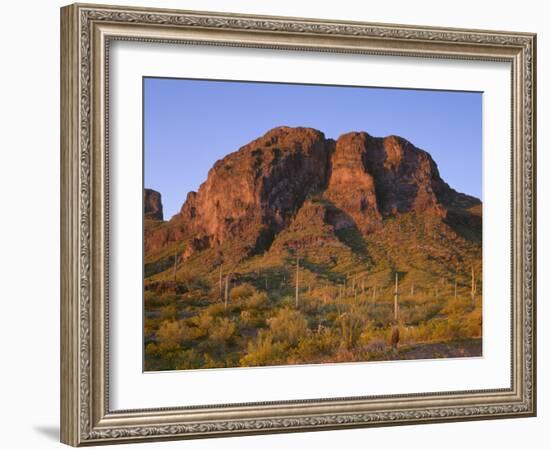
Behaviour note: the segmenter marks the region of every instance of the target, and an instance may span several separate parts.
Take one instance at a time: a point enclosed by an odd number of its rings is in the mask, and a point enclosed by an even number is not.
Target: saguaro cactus
[[[225,309],[227,309],[228,303],[229,284],[230,282],[230,274],[227,274],[225,278],[225,296],[224,303]]]
[[[399,304],[398,299],[399,295],[398,286],[398,274],[396,271],[395,275],[395,279],[394,298],[394,319],[397,324],[399,312]]]
[[[297,255],[296,260],[296,273],[295,300],[295,304],[296,308],[298,308],[299,302],[299,272],[300,268],[299,263],[299,258]]]
[[[393,327],[391,337],[391,345],[395,352],[397,349],[400,337],[399,328],[397,324]]]
[[[471,298],[473,306],[475,303],[475,298],[477,290],[476,282],[475,278],[475,274],[473,265],[472,264],[471,271]]]

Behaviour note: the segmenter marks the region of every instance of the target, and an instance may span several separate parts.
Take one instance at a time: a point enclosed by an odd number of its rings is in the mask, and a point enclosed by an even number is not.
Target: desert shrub
[[[165,292],[159,297],[159,301],[162,305],[166,305],[177,302],[177,296],[172,292]]]
[[[448,316],[462,316],[472,310],[471,300],[467,298],[459,298],[457,299],[453,299],[448,302],[443,309],[442,313]]]
[[[216,318],[206,310],[191,319],[191,321],[196,327],[196,337],[202,337],[208,335],[213,324],[215,319]]]
[[[388,346],[385,340],[381,338],[374,338],[364,347],[364,351],[373,356],[377,356],[385,354],[390,348]]]
[[[323,305],[323,301],[321,298],[314,296],[310,296],[306,298],[300,298],[300,308],[304,313],[309,314],[314,314],[318,313],[320,309]]]
[[[145,290],[144,293],[144,301],[147,302],[154,302],[155,300],[158,296],[154,291],[150,290]]]
[[[286,294],[279,302],[280,306],[283,308],[293,308],[295,305],[295,297],[294,297],[287,295]]]
[[[239,361],[242,355],[242,353],[237,351],[229,353],[225,353],[225,358],[224,363],[225,361],[225,367],[238,367],[239,365]]]
[[[240,321],[242,325],[247,326],[253,325],[254,322],[253,317],[250,311],[244,310],[245,311],[241,311],[239,318]]]
[[[304,361],[311,362],[319,353],[319,348],[315,339],[312,333],[308,333],[308,335],[302,338],[299,342],[291,357],[288,361],[289,364],[295,364],[300,363]]]
[[[341,314],[338,319],[337,322],[340,328],[341,336],[342,337],[341,344],[343,348],[349,349],[353,348],[356,344],[366,324],[366,318],[364,314],[354,308]]]
[[[179,348],[186,335],[186,327],[182,321],[166,320],[161,325],[156,334],[156,336],[160,351],[165,352]]]
[[[353,351],[344,347],[340,347],[334,354],[330,359],[330,362],[351,362],[356,360],[357,356],[357,354]]]
[[[481,308],[476,308],[469,314],[465,316],[464,323],[465,332],[467,336],[473,338],[477,338],[481,337],[482,333],[482,312]]]
[[[156,318],[149,318],[147,316],[144,320],[144,335],[145,339],[149,339],[154,335],[158,328],[160,324],[160,320]]]
[[[403,331],[403,341],[407,342],[416,343],[428,342],[432,340],[434,330],[436,321],[431,321],[422,323],[417,326],[411,327],[405,327]]]
[[[477,308],[472,310],[471,304],[468,300],[454,299],[447,303],[441,311],[448,317],[444,318],[433,318],[405,327],[402,331],[402,342],[415,343],[420,343],[455,340],[467,338],[476,338],[481,336],[481,309]],[[429,308],[427,304],[425,308]]]
[[[262,308],[266,306],[268,301],[268,297],[266,293],[262,292],[254,292],[246,301],[246,307],[254,309],[258,309]]]
[[[307,329],[307,321],[300,311],[284,308],[278,311],[277,315],[267,320],[274,339],[278,341],[288,342],[291,345],[296,345],[305,334]]]
[[[161,320],[176,320],[177,316],[177,307],[175,303],[172,303],[162,307],[160,310],[160,316]]]
[[[337,321],[339,315],[335,308],[334,310],[329,310],[324,316],[326,321],[330,323],[333,323]]]
[[[240,312],[239,318],[239,322],[241,326],[245,327],[260,328],[265,328],[266,324],[263,310],[257,309],[245,309]]]
[[[241,366],[257,366],[279,364],[284,363],[286,358],[286,349],[283,343],[274,341],[273,336],[269,331],[261,330],[256,339],[248,343],[246,355],[241,358],[240,361]]]
[[[363,329],[358,339],[358,342],[361,346],[366,347],[370,346],[373,342],[385,342],[385,331],[379,328],[375,328],[372,323],[368,323]]]
[[[144,292],[144,302],[146,308],[154,308],[166,305],[172,303],[176,301],[176,297],[173,292],[169,292],[159,293],[158,291],[150,289],[146,289]]]
[[[400,330],[400,344],[408,345],[417,343],[417,337],[418,333],[417,331],[419,327],[418,325],[405,325],[400,327],[399,332]]]
[[[230,301],[234,301],[250,297],[256,292],[257,292],[253,286],[247,283],[243,283],[232,288],[229,294]]]
[[[159,348],[157,344],[153,342],[150,342],[145,348],[145,352],[147,356],[155,357],[159,355]]]
[[[464,327],[462,321],[458,319],[454,320],[449,319],[447,320],[438,320],[434,327],[432,335],[432,339],[440,341],[452,340],[464,338],[466,335]]]
[[[158,307],[156,306],[161,306],[162,304],[161,296],[157,293],[151,290],[145,290],[144,293],[144,302],[147,308]]]
[[[368,305],[367,312],[368,316],[373,322],[376,327],[380,328],[384,328],[390,325],[393,319],[393,306],[388,303],[380,303],[372,304],[372,303]]]
[[[241,326],[256,327],[265,327],[265,312],[267,309],[268,298],[266,294],[262,292],[255,292],[249,298],[239,301],[234,310],[233,311],[239,314],[239,318]]]
[[[202,367],[204,363],[204,358],[197,351],[193,349],[183,351],[179,352],[177,356],[177,361],[174,367],[178,370],[181,370],[203,368]]]
[[[210,305],[205,309],[205,313],[213,317],[224,315],[226,313],[225,306],[223,303],[215,303]]]
[[[430,320],[434,317],[441,312],[441,305],[436,302],[428,302],[424,303],[419,303],[407,308],[400,307],[400,317],[403,322],[409,325],[417,325],[423,322]]]
[[[224,343],[230,339],[231,339],[235,332],[236,328],[235,324],[231,320],[227,318],[216,318],[216,319],[210,328],[209,335],[210,339],[217,343]]]
[[[203,357],[204,361],[204,362],[201,368],[216,368],[223,367],[224,363],[218,360],[210,354],[209,353],[205,353]]]
[[[319,353],[324,354],[329,354],[333,352],[340,344],[340,336],[336,331],[329,327],[320,327],[314,336],[315,342]]]
[[[297,360],[293,363],[307,362],[311,362],[325,358],[337,350],[340,344],[341,339],[338,333],[330,328],[320,326],[316,332],[308,330],[306,334],[299,342],[294,352]]]
[[[210,286],[208,282],[203,278],[195,275],[185,271],[178,271],[178,283],[181,287],[182,292],[200,291],[204,294],[210,290]]]

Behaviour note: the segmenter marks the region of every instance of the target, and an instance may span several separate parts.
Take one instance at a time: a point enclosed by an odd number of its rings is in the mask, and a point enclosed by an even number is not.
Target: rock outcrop
[[[326,183],[330,156],[334,143],[317,130],[301,128],[278,127],[268,133],[215,163],[209,172],[207,180],[200,187],[198,191],[189,193],[180,213],[181,219],[187,226],[190,233],[194,236],[191,246],[219,246],[230,240],[237,238],[245,240],[251,252],[263,251],[268,247],[276,234],[286,227],[307,198],[323,189]]]
[[[152,189],[147,189],[147,187],[144,191],[144,217],[150,219],[163,221],[163,209],[161,195],[160,193]]]
[[[374,176],[367,171],[365,164],[368,141],[370,137],[365,133],[349,133],[342,136],[337,140],[335,150],[331,159],[331,171],[327,189],[323,196],[332,202],[335,206],[346,214],[336,215],[334,225],[336,230],[352,226],[354,222],[361,232],[368,233],[381,223],[382,217],[379,210]],[[349,220],[351,216],[353,222]]]
[[[372,137],[365,132],[352,132],[340,136],[337,141],[325,138],[322,132],[309,128],[278,127],[216,162],[198,191],[189,193],[179,213],[157,231],[145,236],[145,249],[157,249],[168,242],[185,241],[184,258],[207,248],[220,248],[231,242],[240,241],[246,257],[267,250],[280,232],[292,228],[293,221],[323,221],[335,231],[352,227],[365,235],[384,227],[384,218],[410,212],[447,220],[449,214],[467,224],[470,216],[469,210],[481,204],[479,199],[455,192],[441,178],[436,164],[429,154],[402,138],[394,136],[383,138]],[[159,193],[146,189],[145,214],[162,221],[162,207]],[[320,203],[312,204],[308,199],[314,199]]]

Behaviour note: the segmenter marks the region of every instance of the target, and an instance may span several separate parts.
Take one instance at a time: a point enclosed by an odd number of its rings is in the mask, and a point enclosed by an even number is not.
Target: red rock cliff
[[[365,235],[383,226],[384,217],[412,211],[445,219],[451,209],[455,215],[458,208],[469,208],[480,204],[480,200],[454,191],[441,178],[436,164],[428,153],[399,137],[375,138],[364,132],[353,132],[342,135],[337,141],[325,138],[322,132],[309,128],[278,127],[215,163],[197,192],[190,192],[179,213],[162,228],[146,236],[146,248],[157,249],[168,242],[183,241],[187,243],[185,257],[203,249],[217,247],[235,241],[243,242],[248,255],[267,250],[277,234],[288,228],[308,198],[319,198],[330,204],[330,223],[336,229],[354,226]],[[151,193],[146,205],[146,213],[158,215],[158,207]]]

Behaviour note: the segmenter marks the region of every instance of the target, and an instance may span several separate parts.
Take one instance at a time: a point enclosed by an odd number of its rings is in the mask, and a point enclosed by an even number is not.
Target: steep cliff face
[[[251,252],[264,250],[269,246],[276,234],[287,226],[307,197],[323,188],[326,183],[329,160],[333,145],[332,140],[327,140],[321,132],[307,128],[297,128],[279,127],[215,163],[198,192],[190,192],[180,212],[181,219],[187,226],[190,233],[200,237],[200,242],[193,241],[192,246],[220,246],[228,240],[238,238],[246,240]]]
[[[369,136],[365,133],[349,133],[342,136],[337,140],[335,150],[331,159],[331,170],[328,187],[324,194],[325,198],[329,200],[345,214],[332,215],[334,228],[338,230],[355,225],[364,233],[368,233],[381,224],[382,217],[379,210],[374,176],[366,170],[365,161]]]
[[[372,174],[376,181],[377,196],[381,212],[385,215],[414,211],[438,215],[444,218],[445,214],[444,200],[447,196],[452,198],[453,194],[448,186],[441,180],[437,166],[428,153],[413,146],[410,142],[395,136],[391,136],[384,138],[369,138],[368,148],[365,154],[365,167]]]
[[[152,189],[144,189],[144,217],[147,219],[159,220],[163,221],[163,211],[161,195],[160,193]]]
[[[353,132],[342,135],[336,142],[326,138],[322,132],[309,128],[278,127],[215,163],[198,192],[190,192],[179,213],[168,222],[145,234],[145,251],[155,251],[170,243],[181,242],[185,243],[184,259],[204,249],[221,248],[232,241],[241,243],[242,258],[266,251],[282,231],[307,230],[307,223],[317,224],[317,230],[324,230],[318,237],[309,236],[310,240],[323,241],[328,234],[351,228],[363,235],[383,230],[385,219],[401,214],[412,213],[442,221],[452,219],[466,226],[480,223],[471,210],[482,203],[477,199],[454,191],[441,178],[436,164],[428,153],[419,149],[404,139],[394,136],[375,138],[364,132]],[[160,197],[146,191],[146,214],[158,219]]]

